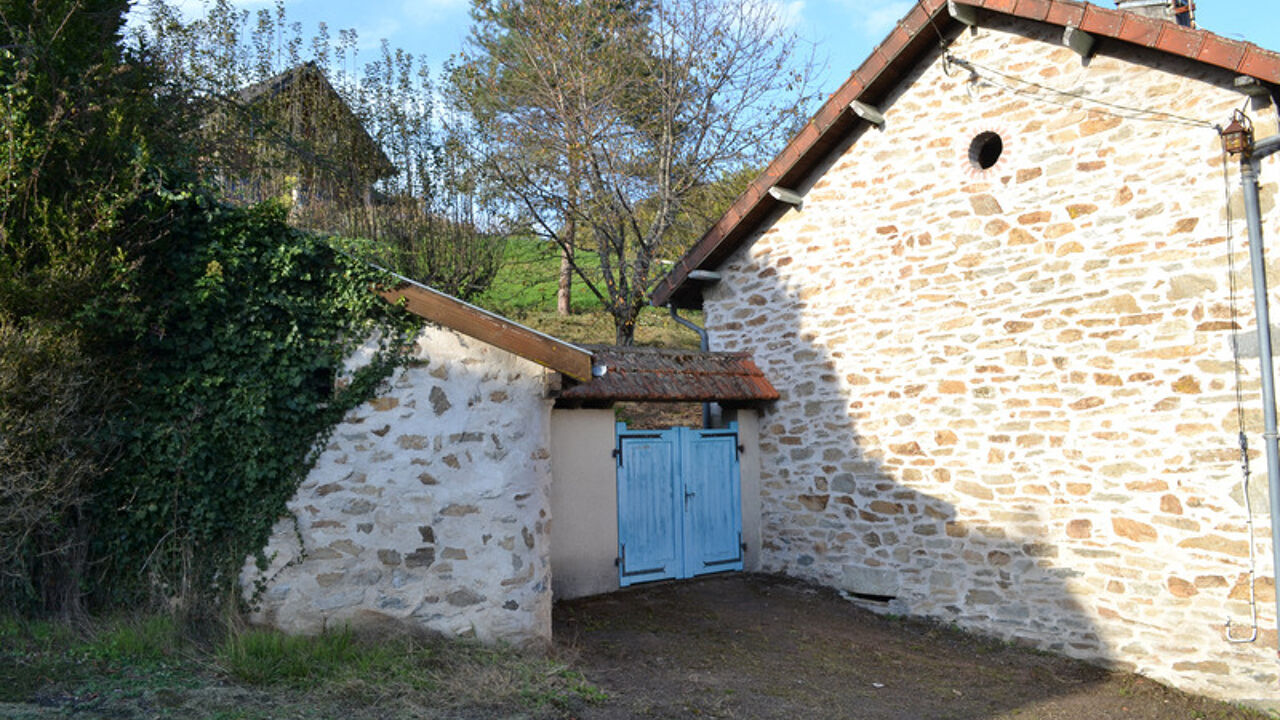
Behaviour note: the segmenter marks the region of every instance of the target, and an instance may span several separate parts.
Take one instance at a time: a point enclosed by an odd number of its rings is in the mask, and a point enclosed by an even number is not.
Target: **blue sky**
[[[286,10],[291,20],[302,22],[306,34],[310,35],[320,21],[327,22],[335,38],[337,29],[354,28],[370,58],[382,38],[416,55],[424,55],[435,68],[462,48],[470,24],[468,0],[286,0]],[[774,0],[800,36],[813,43],[820,63],[817,81],[824,94],[834,91],[914,3],[910,0]],[[1197,7],[1198,26],[1228,37],[1247,40],[1269,49],[1280,50],[1280,20],[1276,13],[1276,0],[1198,0]],[[252,10],[274,6],[274,0],[232,0],[237,6]],[[187,12],[198,12],[203,0],[169,0]],[[1113,8],[1110,2],[1097,3]]]

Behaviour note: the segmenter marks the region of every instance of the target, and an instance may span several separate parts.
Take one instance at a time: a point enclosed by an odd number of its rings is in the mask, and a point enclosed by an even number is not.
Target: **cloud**
[[[793,30],[804,25],[805,0],[769,0],[768,4],[772,6],[773,12],[778,19],[782,27]]]
[[[887,35],[898,21],[906,15],[915,3],[910,0],[900,0],[886,4],[874,3],[875,7],[863,17],[863,32],[874,37],[882,37]],[[856,3],[860,5],[865,5],[865,3]]]

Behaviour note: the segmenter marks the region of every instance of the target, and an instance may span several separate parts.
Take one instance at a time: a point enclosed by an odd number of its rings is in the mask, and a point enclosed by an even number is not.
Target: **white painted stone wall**
[[[296,633],[316,633],[326,628],[397,620],[449,635],[522,644],[549,641],[551,634],[550,543],[550,400],[546,398],[545,372],[539,365],[450,330],[429,326],[418,340],[413,362],[392,377],[387,392],[349,414],[333,434],[316,465],[288,506],[291,516],[279,521],[267,549],[271,567],[261,574],[248,564],[242,581],[248,589],[262,586],[253,620]]]
[[[1280,699],[1267,509],[1257,491],[1253,537],[1247,531],[1238,460],[1231,332],[1254,325],[1241,207],[1233,209],[1239,316],[1231,318],[1222,156],[1215,130],[1035,88],[1014,78],[1113,104],[1224,124],[1248,100],[1230,88],[1232,75],[1107,40],[1088,63],[1060,44],[1061,30],[982,14],[985,25],[956,39],[950,51],[982,66],[990,83],[973,83],[967,71],[932,55],[882,107],[887,123],[836,150],[827,169],[806,186],[803,209],[787,211],[722,266],[723,280],[706,294],[706,321],[716,350],[749,350],[783,396],[760,420],[764,568],[864,593],[897,598],[887,607],[1071,655],[1119,665],[1189,690],[1230,699]],[[1242,365],[1256,491],[1265,488],[1256,358]],[[1253,644],[1230,644],[1223,629],[1228,617],[1246,634],[1250,542],[1258,552],[1260,638]],[[968,161],[969,141],[985,130],[1001,134],[1005,151],[996,166],[982,172]],[[1263,166],[1265,230],[1280,248],[1280,214],[1273,205],[1280,164],[1270,158]],[[1262,135],[1275,131],[1275,109],[1252,110]],[[1229,173],[1238,204],[1238,169]]]

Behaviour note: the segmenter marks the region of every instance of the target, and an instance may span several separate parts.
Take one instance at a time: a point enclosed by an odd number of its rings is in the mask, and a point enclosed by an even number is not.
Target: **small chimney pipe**
[[[1194,27],[1194,0],[1116,0],[1116,5],[1118,9],[1152,18],[1164,20],[1188,27]]]

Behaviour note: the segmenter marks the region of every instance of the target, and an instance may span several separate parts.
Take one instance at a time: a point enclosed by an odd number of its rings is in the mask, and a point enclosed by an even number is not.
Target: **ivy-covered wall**
[[[248,210],[224,207],[198,193],[156,198],[169,209],[168,233],[148,259],[130,301],[96,309],[96,322],[114,328],[109,337],[121,353],[138,359],[127,404],[113,419],[111,430],[122,448],[91,509],[95,538],[92,551],[104,581],[96,585],[96,594],[109,603],[130,602],[146,595],[193,603],[218,600],[233,583],[245,554],[258,551],[315,457],[316,440],[373,391],[395,359],[395,341],[409,325],[405,314],[369,291],[380,277],[362,264],[332,250],[322,239],[287,227],[282,209],[269,206]],[[333,381],[357,340],[377,330],[387,339],[371,364],[340,387]]]

